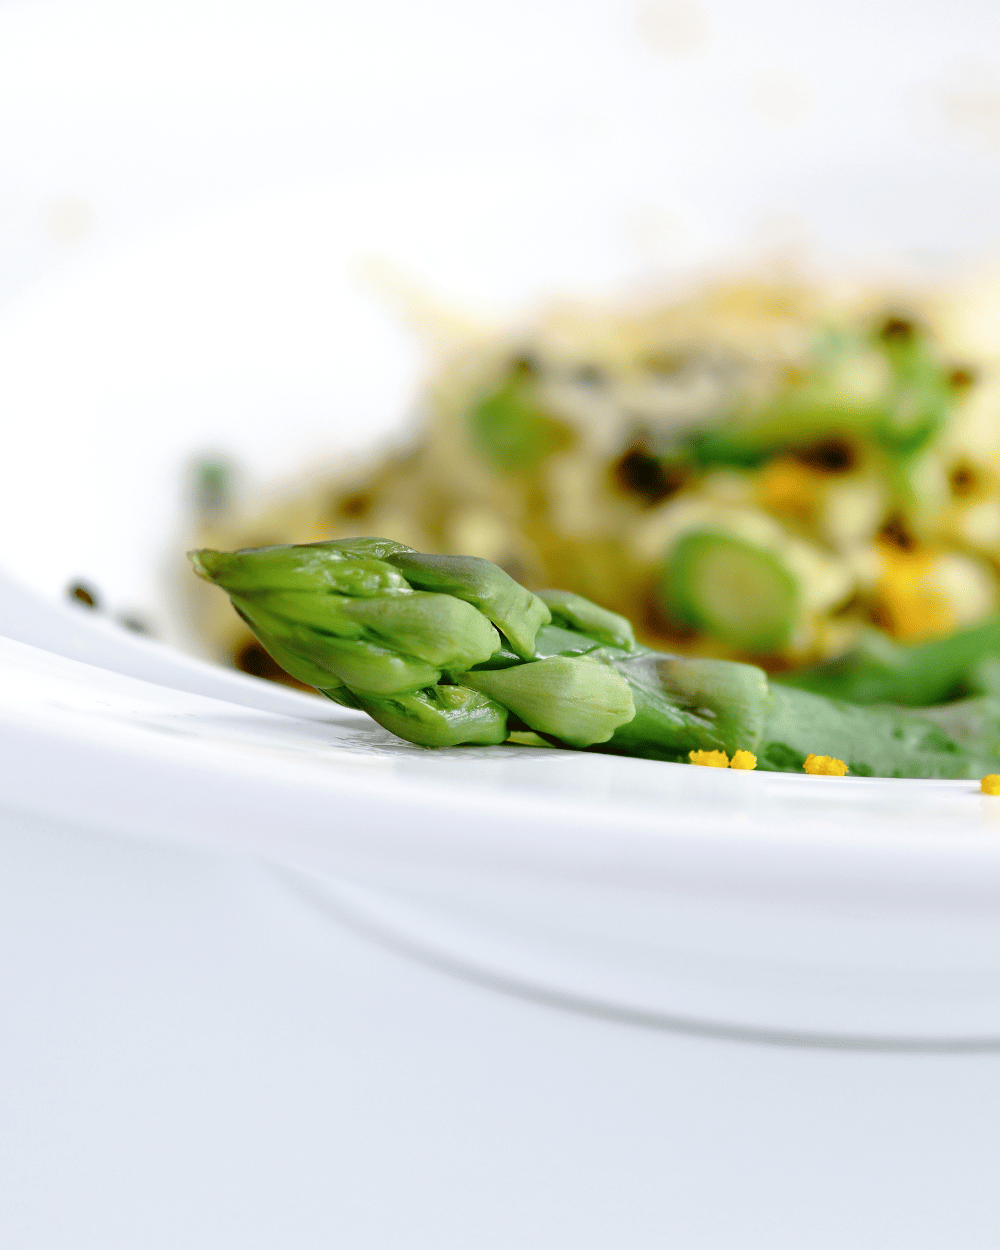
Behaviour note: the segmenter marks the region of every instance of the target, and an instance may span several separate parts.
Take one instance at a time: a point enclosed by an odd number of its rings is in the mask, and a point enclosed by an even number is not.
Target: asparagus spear
[[[855,646],[841,656],[810,667],[782,674],[772,679],[785,685],[858,704],[889,703],[911,707],[927,706],[975,695],[1000,695],[1000,619],[995,619],[946,637],[914,645],[903,645],[874,630],[865,633]]]
[[[818,341],[811,368],[792,381],[768,405],[732,415],[710,429],[691,435],[685,452],[702,466],[724,464],[752,469],[783,450],[806,447],[829,437],[857,437],[884,451],[891,458],[905,461],[921,452],[944,426],[956,395],[948,370],[938,358],[929,339],[916,325],[898,318],[889,318],[870,341],[853,334],[830,332]]]
[[[190,553],[196,572],[229,592],[236,609],[280,665],[336,702],[364,710],[390,731],[418,745],[499,744],[512,732],[531,730],[556,745],[684,762],[692,751],[751,751],[766,771],[799,771],[809,753],[845,759],[854,774],[907,777],[977,777],[1000,770],[1000,698],[988,696],[921,712],[892,707],[860,707],[790,686],[772,685],[763,671],[752,665],[666,655],[635,644],[624,619],[565,591],[531,594],[486,560],[423,555],[390,540],[363,539],[222,553],[206,550]]]

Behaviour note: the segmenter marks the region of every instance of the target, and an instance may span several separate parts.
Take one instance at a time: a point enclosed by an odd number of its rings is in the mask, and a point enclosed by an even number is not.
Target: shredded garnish
[[[705,767],[722,768],[728,767],[730,762],[726,752],[719,750],[710,751],[698,750],[691,750],[688,755],[692,764]]]
[[[730,769],[745,770],[752,770],[756,768],[757,758],[754,754],[746,750],[739,749],[735,752],[729,765]]]
[[[980,787],[982,792],[989,795],[996,796],[1000,795],[1000,775],[996,774],[989,774],[982,778]]]
[[[848,766],[842,761],[826,755],[818,756],[809,752],[803,765],[805,772],[814,775],[845,776],[848,771]]]

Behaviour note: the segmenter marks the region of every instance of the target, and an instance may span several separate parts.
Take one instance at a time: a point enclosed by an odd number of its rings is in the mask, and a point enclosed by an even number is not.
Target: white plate
[[[400,742],[361,715],[201,663],[119,632],[79,610],[32,603],[8,587],[6,632],[38,637],[33,612],[41,619],[47,651],[9,640],[0,641],[0,745],[6,770],[5,805],[130,834],[261,854],[296,873],[296,887],[339,914],[455,971],[568,1006],[686,1030],[798,1043],[911,1048],[1000,1048],[1000,950],[993,939],[1000,888],[1000,804],[963,782],[902,782],[725,772],[591,754],[505,747],[426,751]]]

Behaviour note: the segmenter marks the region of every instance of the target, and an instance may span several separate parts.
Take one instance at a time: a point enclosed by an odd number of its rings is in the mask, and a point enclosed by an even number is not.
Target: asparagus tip
[[[190,550],[187,554],[196,574],[205,580],[214,583],[213,567],[218,563],[214,558],[221,554],[210,549]]]

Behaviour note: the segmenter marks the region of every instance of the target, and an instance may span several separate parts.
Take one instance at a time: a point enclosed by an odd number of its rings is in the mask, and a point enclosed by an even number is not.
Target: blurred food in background
[[[526,328],[470,339],[440,362],[422,398],[420,422],[407,444],[290,489],[271,506],[257,512],[227,490],[224,465],[202,466],[196,544],[224,549],[379,534],[424,551],[485,556],[532,590],[558,585],[631,618],[642,641],[676,652],[751,659],[774,672],[838,655],[873,628],[906,642],[942,635],[997,613],[1000,564],[1000,347],[990,356],[990,334],[954,293],[835,293],[815,285],[747,279],[715,284],[680,300],[616,306],[557,305]],[[224,604],[206,595],[198,605],[203,633],[219,656],[254,674],[282,678],[279,670]]]

